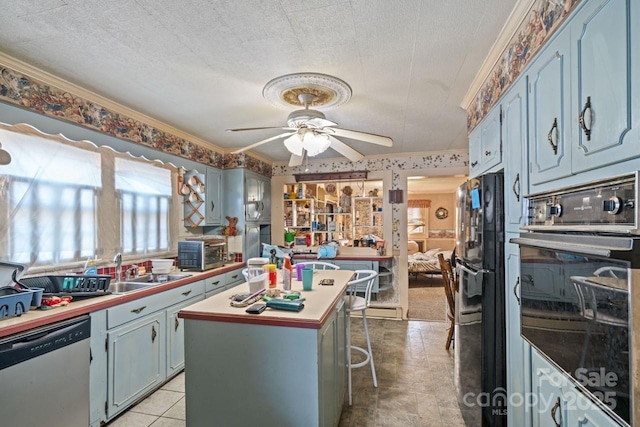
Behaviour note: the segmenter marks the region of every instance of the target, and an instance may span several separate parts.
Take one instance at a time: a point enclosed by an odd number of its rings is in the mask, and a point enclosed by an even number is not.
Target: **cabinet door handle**
[[[557,118],[554,118],[554,121],[552,126],[549,132],[547,137],[548,141],[552,148],[554,152],[554,155],[557,155],[558,146],[557,143],[558,138],[559,140],[558,129]],[[553,141],[554,131],[555,130],[556,141],[555,145]]]
[[[518,277],[514,286],[513,291],[517,301],[518,305],[520,305],[520,298],[518,295],[517,290],[520,284],[520,277]]]
[[[193,290],[189,290],[182,293],[183,296],[188,296],[192,291]]]
[[[155,341],[155,339],[157,335],[157,333],[155,329],[155,326],[152,325],[152,335],[151,333],[152,343],[156,342]]]
[[[146,307],[147,306],[144,306],[134,309],[131,310],[132,313],[138,314],[143,311]]]
[[[520,195],[518,192],[516,187],[519,187],[519,183],[520,179],[519,174],[518,172],[517,174],[512,187],[513,193],[514,193],[516,197],[518,202],[520,201]]]
[[[587,141],[590,141],[591,133],[592,115],[592,111],[590,99],[590,96],[587,96],[586,102],[582,110],[579,115],[579,123],[585,134]],[[588,115],[586,114],[588,109]]]
[[[485,156],[490,156],[491,155],[491,151],[485,151]]]
[[[558,397],[554,406],[551,408],[550,413],[552,419],[555,425],[555,427],[561,427],[561,424],[558,423],[556,419],[556,413],[560,407],[561,406],[561,402],[560,397]]]
[[[175,322],[174,327],[176,332],[179,326],[179,321],[177,317],[175,318]]]
[[[234,276],[233,274],[232,279],[235,279],[239,277],[237,274],[235,275]]]
[[[478,161],[474,161],[476,162],[472,162],[471,165],[472,167],[476,167],[478,163]]]
[[[217,286],[220,282],[221,281],[217,281],[212,283],[213,286]]]
[[[213,201],[211,203],[211,211],[213,212],[215,205]]]

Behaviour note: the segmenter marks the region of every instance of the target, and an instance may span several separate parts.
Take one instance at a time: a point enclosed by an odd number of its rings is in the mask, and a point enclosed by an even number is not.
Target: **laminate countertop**
[[[93,312],[144,297],[178,287],[214,276],[245,267],[245,263],[240,262],[226,264],[225,266],[203,272],[184,272],[191,275],[187,277],[166,283],[159,284],[137,291],[124,294],[113,294],[88,298],[78,298],[72,301],[67,305],[45,310],[33,308],[20,316],[5,317],[0,319],[0,337],[6,336],[67,319]]]
[[[230,297],[234,294],[249,292],[248,285],[244,284],[232,289],[222,292],[207,299],[196,303],[180,311],[178,316],[185,319],[201,320],[217,322],[243,323],[305,328],[320,329],[338,300],[345,295],[348,283],[355,272],[348,270],[315,270],[311,291],[302,290],[302,282],[293,278],[291,290],[301,292],[301,297],[305,299],[304,304],[304,309],[298,312],[279,310],[268,308],[260,314],[250,314],[245,312],[246,307],[234,307],[230,305]],[[334,279],[334,285],[326,286],[319,285],[319,281],[326,278]],[[283,287],[279,283],[278,288]]]

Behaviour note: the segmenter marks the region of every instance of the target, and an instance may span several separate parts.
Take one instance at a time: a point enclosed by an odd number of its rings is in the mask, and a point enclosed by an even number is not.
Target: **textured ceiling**
[[[354,94],[348,103],[325,113],[328,119],[338,123],[340,127],[391,136],[395,146],[388,148],[343,138],[344,142],[366,155],[431,152],[467,148],[466,115],[459,105],[517,0],[185,0],[3,0],[0,9],[0,51],[225,149],[237,149],[280,132],[276,131],[224,132],[228,128],[285,125],[288,112],[272,105],[261,96],[264,85],[276,76],[297,72],[315,72],[336,76],[350,84]],[[255,148],[255,152],[272,161],[287,161],[289,156],[280,140]],[[319,157],[339,157],[331,149]]]

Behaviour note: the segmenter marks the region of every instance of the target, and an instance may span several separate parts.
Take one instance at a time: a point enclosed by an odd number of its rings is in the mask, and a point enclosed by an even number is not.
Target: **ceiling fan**
[[[389,147],[393,144],[392,138],[375,134],[339,128],[337,123],[327,120],[322,112],[308,108],[318,98],[310,91],[298,93],[297,97],[300,104],[304,105],[304,109],[296,110],[289,114],[286,126],[226,129],[233,132],[255,130],[278,129],[285,130],[286,132],[260,141],[232,152],[239,153],[281,138],[285,138],[284,145],[292,154],[288,166],[296,166],[301,165],[305,156],[311,157],[319,154],[330,148],[354,162],[364,159],[364,155],[357,151],[335,137],[343,137]]]

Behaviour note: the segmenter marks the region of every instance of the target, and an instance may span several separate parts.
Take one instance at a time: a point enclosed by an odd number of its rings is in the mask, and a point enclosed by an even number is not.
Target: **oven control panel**
[[[551,192],[532,195],[526,198],[528,224],[523,228],[533,230],[540,229],[573,230],[592,231],[596,232],[600,230],[638,234],[638,215],[637,200],[638,196],[637,173],[604,181],[595,182],[583,186],[573,187]]]

